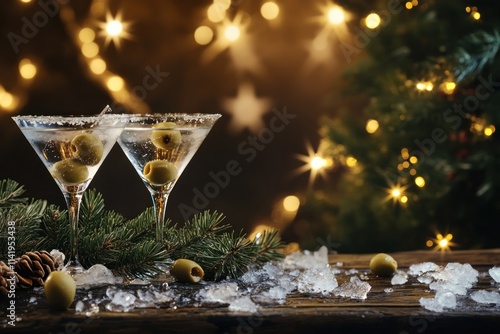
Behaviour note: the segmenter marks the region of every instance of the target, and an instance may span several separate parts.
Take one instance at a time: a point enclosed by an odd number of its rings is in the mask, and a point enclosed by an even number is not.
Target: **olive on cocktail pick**
[[[52,167],[52,175],[57,179],[66,184],[76,184],[81,183],[88,179],[89,175],[88,168],[78,160],[73,158],[66,159],[56,162]]]
[[[153,128],[162,128],[164,129],[153,130],[151,134],[151,140],[153,144],[157,147],[161,149],[168,150],[172,150],[180,146],[182,140],[182,136],[180,130],[174,130],[176,124],[172,122],[164,122],[153,125]]]
[[[148,162],[145,166],[143,172],[145,177],[151,184],[158,185],[162,185],[175,180],[177,177],[177,169],[175,165],[171,163],[166,160],[154,160]]]
[[[90,133],[84,133],[76,136],[72,139],[70,147],[74,157],[80,160],[83,164],[92,166],[97,164],[101,161],[103,154],[104,147],[100,139],[96,136]]]

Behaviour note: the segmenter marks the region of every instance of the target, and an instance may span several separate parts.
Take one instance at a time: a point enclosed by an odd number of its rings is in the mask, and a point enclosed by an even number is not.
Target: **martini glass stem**
[[[78,259],[78,228],[79,214],[82,198],[83,192],[65,192],[64,195],[67,205],[69,214],[70,228],[70,249],[69,260],[66,265],[66,269],[71,272],[79,272],[84,270]]]
[[[164,192],[152,192],[153,204],[156,214],[156,241],[162,243],[164,242],[165,228],[165,216],[168,198],[169,194]]]

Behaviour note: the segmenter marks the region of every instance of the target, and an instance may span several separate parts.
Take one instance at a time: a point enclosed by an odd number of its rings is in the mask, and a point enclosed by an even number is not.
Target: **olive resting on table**
[[[180,146],[182,140],[182,136],[180,130],[174,130],[176,124],[172,122],[164,122],[153,125],[153,128],[163,128],[165,129],[154,130],[152,131],[151,138],[152,143],[158,148],[166,150],[172,150]]]
[[[397,269],[398,265],[394,258],[386,253],[380,253],[374,256],[373,256],[370,262],[370,268],[373,273],[379,276],[391,276]]]
[[[202,268],[195,262],[191,260],[187,259],[179,259],[175,261],[170,270],[170,274],[175,278],[177,282],[186,283],[196,283],[200,281],[204,276],[204,272]]]

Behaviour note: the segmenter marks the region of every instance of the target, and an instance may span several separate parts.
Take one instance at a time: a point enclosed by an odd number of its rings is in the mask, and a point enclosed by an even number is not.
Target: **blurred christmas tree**
[[[322,243],[318,235],[327,236],[330,243],[337,242],[339,251],[391,251],[439,246],[439,239],[457,243],[456,248],[498,247],[500,202],[500,138],[496,128],[500,129],[500,64],[499,59],[500,35],[499,2],[481,2],[475,7],[464,1],[418,1],[400,2],[383,0],[374,8],[373,2],[336,1],[355,16],[352,40],[340,42],[339,46],[349,62],[356,56],[364,54],[348,66],[345,76],[347,94],[366,97],[367,103],[361,113],[356,110],[344,110],[322,121],[321,133],[322,139],[318,153],[323,159],[333,159],[331,174],[340,175],[337,181],[316,182],[315,189],[309,195],[297,223],[307,226],[308,234],[300,236],[304,248],[310,248]]]

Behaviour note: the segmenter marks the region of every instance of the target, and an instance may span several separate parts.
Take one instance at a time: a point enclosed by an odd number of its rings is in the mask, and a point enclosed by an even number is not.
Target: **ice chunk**
[[[234,282],[224,282],[212,285],[198,292],[198,297],[201,302],[212,303],[219,303],[228,304],[238,298],[240,294],[238,285]]]
[[[83,312],[84,308],[85,305],[83,301],[79,300],[75,305],[75,311],[78,312]]]
[[[367,294],[371,289],[371,284],[362,281],[356,276],[351,277],[349,282],[345,282],[339,287],[335,291],[335,295],[339,296],[346,297],[353,299],[358,299],[363,300],[367,298]]]
[[[403,271],[397,270],[395,274],[393,276],[391,280],[391,284],[394,285],[401,285],[405,284],[408,280],[408,275]]]
[[[429,287],[434,290],[439,291],[448,291],[460,295],[465,295],[470,288],[478,281],[478,271],[472,268],[471,264],[448,263],[444,269],[433,272],[429,274],[437,281],[431,283]]]
[[[438,291],[434,297],[435,298],[420,298],[420,305],[425,308],[431,311],[438,312],[442,312],[446,308],[452,309],[456,308],[457,303],[455,294],[451,292],[447,291]]]
[[[283,262],[284,267],[290,269],[301,269],[320,268],[328,266],[328,250],[326,246],[322,246],[318,251],[313,252],[306,250],[302,252],[298,252],[290,254],[286,256]]]
[[[427,284],[429,284],[433,282],[433,277],[427,274],[423,274],[425,275],[418,276],[417,279],[420,283]]]
[[[493,267],[489,269],[489,275],[496,281],[494,282],[500,283],[500,267]]]
[[[439,269],[439,267],[437,264],[430,262],[423,262],[425,263],[414,264],[409,267],[408,274],[412,276],[418,276],[430,271],[435,271]]]
[[[253,313],[258,311],[259,307],[259,306],[254,303],[249,296],[245,296],[236,299],[231,302],[228,307],[229,311],[249,312]]]
[[[471,299],[478,303],[487,304],[495,304],[500,305],[500,293],[494,291],[480,290],[479,291],[475,291],[470,295]]]
[[[354,268],[351,269],[346,271],[345,273],[347,276],[354,275],[358,274],[358,270]]]
[[[338,283],[335,277],[334,271],[329,267],[325,267],[323,268],[313,268],[306,270],[297,278],[298,282],[297,287],[298,291],[302,293],[320,293],[325,295],[331,293],[334,289],[338,287]]]
[[[77,286],[87,288],[91,286],[100,285],[110,285],[122,283],[123,279],[114,275],[111,270],[104,266],[100,264],[96,264],[81,273],[75,275],[74,278]]]
[[[289,292],[286,287],[280,286],[275,286],[266,291],[265,291],[260,294],[256,296],[259,303],[273,303],[284,304],[286,301],[286,297]]]
[[[384,291],[386,293],[390,293],[394,292],[394,289],[392,288],[385,288]]]
[[[53,258],[56,263],[57,263],[59,269],[64,267],[64,263],[65,257],[64,253],[63,253],[56,249],[52,249],[54,250],[51,250],[50,254]]]
[[[137,298],[134,294],[125,291],[119,290],[110,290],[109,288],[106,294],[112,298],[110,302],[106,306],[107,311],[121,312],[127,312],[134,308],[134,304]]]

